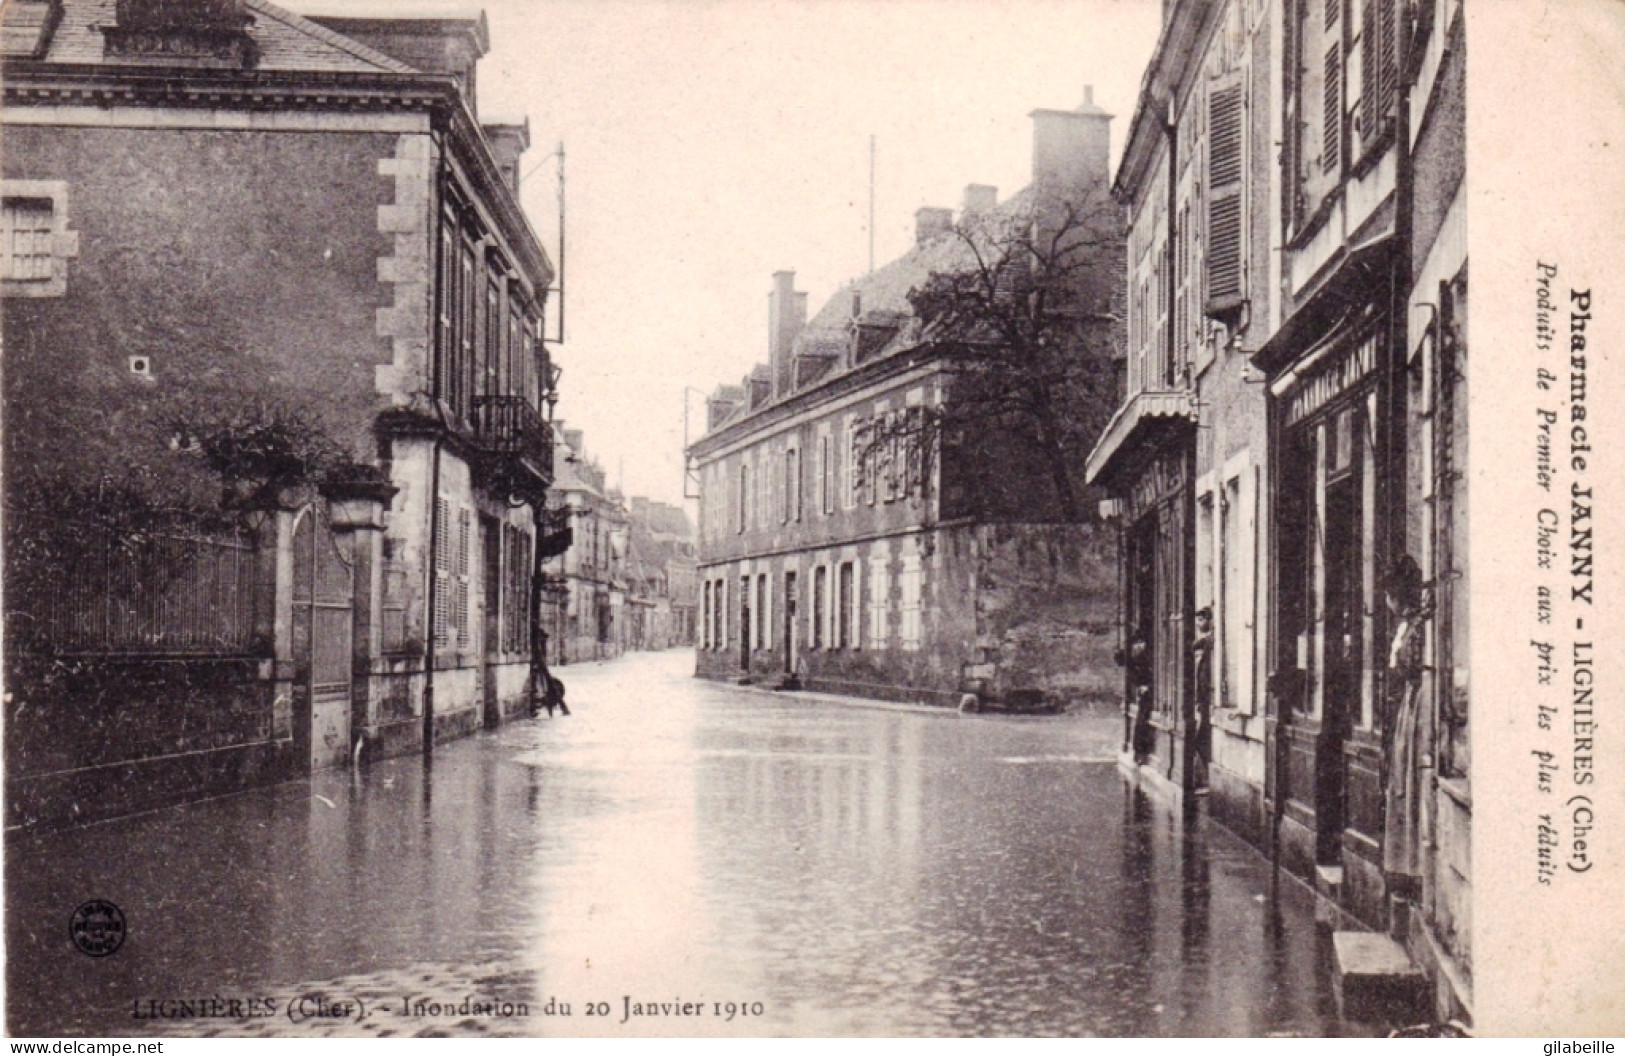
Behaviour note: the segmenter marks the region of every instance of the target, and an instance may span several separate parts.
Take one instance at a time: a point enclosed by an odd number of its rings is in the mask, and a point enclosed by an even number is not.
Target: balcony
[[[476,446],[499,475],[518,477],[528,475],[542,481],[544,486],[552,480],[552,433],[538,411],[524,396],[481,396],[474,399],[472,421]]]

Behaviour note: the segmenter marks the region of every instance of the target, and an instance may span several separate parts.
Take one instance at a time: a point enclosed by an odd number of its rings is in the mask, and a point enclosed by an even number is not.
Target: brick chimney
[[[490,146],[502,178],[517,199],[520,190],[521,158],[530,145],[529,117],[516,120],[502,120],[482,125],[482,129]]]
[[[916,224],[916,245],[921,246],[949,232],[953,225],[952,209],[933,207],[923,207],[916,210],[915,216]]]
[[[792,270],[781,270],[773,274],[773,287],[769,295],[769,373],[773,398],[782,398],[793,390],[791,351],[794,340],[806,325],[808,310],[807,293],[794,290],[796,273]]]
[[[1097,185],[1105,186],[1109,178],[1109,135],[1112,116],[1094,104],[1092,86],[1085,86],[1083,103],[1074,110],[1035,109],[1030,115],[1034,123],[1032,182],[1037,193],[1067,197],[1085,193]]]

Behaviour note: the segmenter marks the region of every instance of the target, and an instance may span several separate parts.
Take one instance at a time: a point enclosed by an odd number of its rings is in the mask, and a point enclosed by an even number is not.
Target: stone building
[[[560,456],[549,502],[570,534],[571,547],[550,561],[545,573],[558,599],[549,628],[549,663],[564,664],[612,659],[629,649],[631,633],[628,605],[627,512],[619,491],[608,485],[605,470],[586,454],[582,430],[558,428]]]
[[[1397,1014],[1471,1015],[1467,598],[1466,283],[1463,14],[1459,0],[1334,0],[1327,2],[1170,3],[1115,188],[1131,210],[1128,397],[1090,459],[1091,478],[1111,486],[1123,533],[1124,637],[1150,640],[1153,664],[1125,671],[1125,768],[1192,809],[1203,785],[1208,813],[1253,841],[1314,890],[1336,928],[1340,977],[1391,939],[1397,994],[1426,1000],[1410,983],[1429,978],[1433,1005]],[[1139,696],[1146,695],[1151,736],[1134,743]],[[1212,642],[1198,640],[1193,618],[1205,608],[1213,615]]]
[[[911,297],[942,275],[986,281],[988,303],[1004,312],[1033,290],[1038,245],[1090,246],[1064,280],[1070,338],[1054,352],[1087,364],[1096,379],[1112,375],[1121,254],[1120,215],[1107,198],[1109,115],[1089,102],[1073,111],[1034,111],[1033,185],[1001,204],[993,187],[969,186],[957,227],[951,210],[927,208],[916,213],[916,244],[907,254],[839,290],[811,319],[791,271],[775,274],[769,300],[769,357],[737,386],[720,386],[708,402],[708,433],[689,449],[700,486],[698,673],[707,677],[952,705],[969,695],[978,703],[1053,704],[1107,692],[1113,610],[1109,536],[1091,524],[1023,429],[1033,423],[987,416],[970,426],[960,417],[996,383],[963,352],[987,333],[959,340],[916,313]],[[1000,231],[1019,231],[1025,248],[980,273],[973,247],[987,249]]]
[[[683,508],[634,495],[628,507],[628,602],[632,607],[631,649],[660,650],[682,645],[692,645],[695,623],[694,591],[696,559],[693,527]]]
[[[19,0],[4,9],[4,299],[8,614],[6,628],[8,825],[85,820],[403,750],[494,722],[524,705],[529,680],[537,514],[551,476],[551,442],[540,413],[553,378],[539,330],[553,267],[518,205],[518,161],[530,138],[526,122],[481,120],[474,71],[489,42],[484,18],[304,18],[262,0]]]

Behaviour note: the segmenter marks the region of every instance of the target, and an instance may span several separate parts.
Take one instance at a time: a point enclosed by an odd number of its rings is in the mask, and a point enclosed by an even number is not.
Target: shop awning
[[[1115,475],[1132,456],[1148,446],[1159,443],[1172,431],[1195,423],[1195,405],[1193,395],[1189,390],[1159,390],[1139,392],[1119,407],[1086,461],[1086,483],[1093,485]]]
[[[1252,357],[1253,365],[1272,377],[1292,363],[1298,356],[1317,344],[1321,335],[1367,305],[1384,306],[1388,291],[1389,272],[1397,240],[1391,231],[1367,242],[1340,248],[1299,299],[1300,305]]]

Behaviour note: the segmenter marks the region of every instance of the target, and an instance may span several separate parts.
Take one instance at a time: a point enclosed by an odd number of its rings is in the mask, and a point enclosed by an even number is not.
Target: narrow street
[[[412,757],[69,832],[9,840],[7,859],[7,982],[13,1034],[467,1034],[1321,1035],[1339,1033],[1310,899],[1289,884],[1272,900],[1268,864],[1231,835],[1208,825],[1185,837],[1173,816],[1126,788],[1110,758],[1120,729],[1115,715],[1015,718],[852,706],[694,680],[689,650],[562,668],[574,715],[521,722],[438,748],[430,764]],[[129,937],[111,957],[85,957],[69,942],[69,915],[93,898],[122,908]]]

